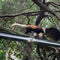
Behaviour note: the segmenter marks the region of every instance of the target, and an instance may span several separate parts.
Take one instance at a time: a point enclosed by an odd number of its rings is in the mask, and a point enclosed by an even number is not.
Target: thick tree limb
[[[42,19],[46,17],[45,12],[43,9],[43,7],[40,7],[40,11],[41,9],[42,11],[39,15],[36,20],[35,25],[39,25],[39,23],[40,23]],[[45,0],[39,0],[44,4],[45,4]]]

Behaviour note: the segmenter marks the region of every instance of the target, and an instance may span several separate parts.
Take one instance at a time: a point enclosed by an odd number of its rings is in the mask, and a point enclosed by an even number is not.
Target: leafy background
[[[39,7],[30,0],[0,0],[0,15],[14,14],[17,14],[25,12],[38,11],[39,9]],[[11,57],[8,56],[9,53],[11,56],[15,55],[13,56],[17,57],[16,60],[18,59],[17,58],[20,59],[22,60],[26,52],[26,48],[25,50],[26,46],[27,43],[25,42],[21,42],[10,40],[12,41],[5,39],[0,39],[0,60],[12,60]],[[28,20],[26,16],[18,16],[14,18],[7,18],[9,17],[4,18],[0,18],[0,26],[10,29],[14,30],[19,33],[22,33],[20,32],[24,33],[25,29],[23,31],[23,29],[18,27],[14,28],[11,28],[11,26],[14,22],[18,22],[23,24],[27,24]],[[59,30],[60,28],[59,27],[59,23],[58,25],[59,21],[57,21],[56,17],[50,18],[52,17],[47,17],[49,18],[45,18],[41,21],[40,25],[46,28],[52,27],[50,26],[57,27]],[[36,46],[34,43],[33,48],[33,49],[31,53],[31,60],[39,60],[39,57],[36,52]],[[34,25],[36,20],[37,16],[32,16],[28,17],[30,18],[30,23]],[[55,2],[60,2],[60,0],[49,0]],[[53,7],[50,9],[55,9]]]

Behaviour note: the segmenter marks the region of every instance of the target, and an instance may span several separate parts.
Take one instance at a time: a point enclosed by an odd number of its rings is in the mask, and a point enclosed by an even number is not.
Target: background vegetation
[[[4,39],[0,39],[0,60],[20,60],[24,59],[24,57],[26,53],[27,48],[28,46],[27,47],[27,42],[21,42],[10,40]],[[6,15],[10,14],[8,15],[15,14],[16,14],[28,12],[38,11],[41,9],[39,7],[30,0],[0,0],[0,15]],[[5,29],[13,30],[18,33],[20,34],[24,34],[25,30],[26,29],[18,28],[20,27],[12,28],[11,29],[11,25],[15,22],[22,23],[23,24],[27,24],[28,20],[27,16],[21,15],[20,16],[9,18],[11,17],[6,17],[0,18],[0,27],[7,28]],[[59,22],[56,17],[53,16],[51,19],[51,17],[47,17],[42,20],[39,25],[44,27],[47,28],[52,27],[50,26],[57,27],[60,31],[60,27]],[[33,44],[32,47],[33,48],[31,52],[30,60],[40,60],[40,59],[36,52],[36,44]],[[38,16],[29,16],[30,21],[31,22],[29,23],[34,25],[36,20]],[[60,0],[49,0],[55,2],[60,2]],[[55,9],[53,6],[48,6],[51,7],[52,10]],[[59,14],[60,16],[60,13],[56,13]],[[60,7],[59,8],[60,10]]]

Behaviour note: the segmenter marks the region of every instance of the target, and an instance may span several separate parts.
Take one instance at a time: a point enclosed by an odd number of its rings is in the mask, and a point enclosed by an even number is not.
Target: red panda
[[[32,25],[27,25],[16,23],[15,23],[11,26],[19,26],[25,28],[26,28],[26,32],[24,33],[29,33],[34,32],[33,35],[36,36],[38,34],[41,39],[44,35],[45,35],[49,37],[50,38],[51,38],[56,41],[58,41],[60,38],[60,31],[56,28],[52,27],[44,29],[43,27]]]
[[[26,33],[25,31],[26,34],[29,33],[33,32],[33,35],[34,37],[37,36],[37,33],[39,37],[40,36],[42,38],[44,31],[42,27],[33,25],[27,25],[16,23],[15,23],[11,25],[13,26],[11,27],[18,26],[24,28],[26,28]]]

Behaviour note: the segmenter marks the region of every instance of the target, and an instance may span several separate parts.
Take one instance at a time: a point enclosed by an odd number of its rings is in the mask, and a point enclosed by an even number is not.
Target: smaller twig
[[[47,56],[49,57],[55,54],[55,52],[52,52],[52,53]]]
[[[29,9],[35,4],[34,2],[30,7]]]
[[[34,4],[33,2],[32,5],[29,5],[31,6],[24,9],[17,11],[18,13],[26,10],[31,9]]]
[[[60,10],[55,10],[55,12],[60,12]]]
[[[59,6],[60,6],[60,4],[53,2],[46,2],[47,5],[53,4]]]

